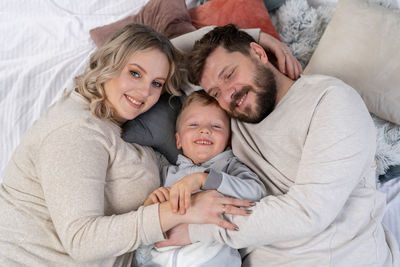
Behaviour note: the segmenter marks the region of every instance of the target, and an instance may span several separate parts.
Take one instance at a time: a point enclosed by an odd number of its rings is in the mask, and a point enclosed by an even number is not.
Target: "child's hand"
[[[181,215],[185,214],[186,210],[190,207],[191,193],[200,189],[203,185],[208,175],[207,173],[197,172],[199,173],[195,173],[187,175],[174,184],[172,186],[170,190],[170,198],[171,208],[173,212],[178,212],[178,208]]]
[[[170,188],[168,187],[160,187],[152,192],[148,197],[144,203],[144,207],[145,206],[151,205],[157,203],[161,203],[169,200],[170,198]]]

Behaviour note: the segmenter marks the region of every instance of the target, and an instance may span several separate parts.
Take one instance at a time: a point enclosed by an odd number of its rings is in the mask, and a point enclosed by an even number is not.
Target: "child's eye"
[[[156,87],[161,88],[163,87],[163,84],[157,81],[153,81],[152,84],[152,85]]]
[[[212,125],[213,128],[217,129],[221,129],[222,127],[219,125]]]
[[[140,78],[141,77],[140,73],[132,70],[130,72],[131,75],[137,78]]]
[[[190,123],[189,126],[191,127],[195,127],[199,125],[196,123]]]

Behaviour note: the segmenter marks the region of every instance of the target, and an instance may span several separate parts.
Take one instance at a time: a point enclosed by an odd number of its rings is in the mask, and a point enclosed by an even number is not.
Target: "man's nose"
[[[222,96],[222,102],[224,102],[225,103],[220,103],[220,106],[224,109],[226,110],[228,108],[234,97],[237,92],[235,87],[231,86],[232,87],[227,87],[221,90]]]

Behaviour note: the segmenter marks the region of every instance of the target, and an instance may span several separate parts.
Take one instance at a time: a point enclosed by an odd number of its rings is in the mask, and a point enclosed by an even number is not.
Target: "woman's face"
[[[170,66],[166,55],[156,48],[144,51],[138,52],[130,57],[118,76],[109,80],[104,84],[104,88],[108,105],[114,109],[115,113],[115,118],[118,122],[123,123],[136,117],[146,111],[156,103],[159,98],[167,78]]]

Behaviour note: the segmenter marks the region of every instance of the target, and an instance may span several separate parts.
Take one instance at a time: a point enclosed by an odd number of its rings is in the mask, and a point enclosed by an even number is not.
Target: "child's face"
[[[183,154],[197,164],[205,162],[225,150],[230,136],[230,129],[229,118],[223,110],[217,106],[213,105],[209,105],[205,106],[198,102],[193,102],[182,112],[176,135],[177,148],[183,150]]]

